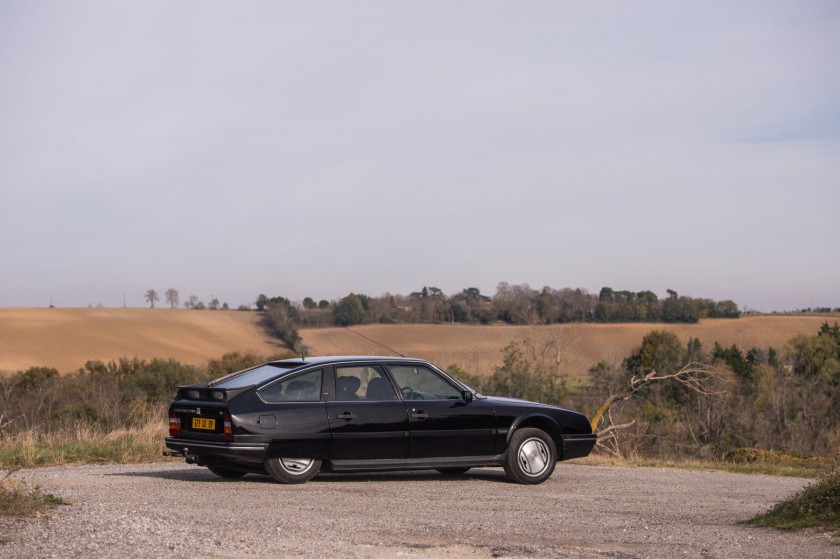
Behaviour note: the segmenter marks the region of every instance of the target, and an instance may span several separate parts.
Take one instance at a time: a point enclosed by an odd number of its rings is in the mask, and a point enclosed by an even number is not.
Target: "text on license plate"
[[[194,429],[215,430],[215,419],[194,417],[192,420],[192,428]]]

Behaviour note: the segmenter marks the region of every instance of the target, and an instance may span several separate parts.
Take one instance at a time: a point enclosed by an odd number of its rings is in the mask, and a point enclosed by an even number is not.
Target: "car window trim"
[[[383,402],[404,401],[399,387],[390,373],[388,369],[388,363],[384,361],[348,361],[346,362],[337,362],[333,364],[334,370],[334,377],[337,387],[338,372],[338,368],[363,368],[361,367],[377,368],[384,374],[384,378],[389,382],[397,397],[395,400],[358,400],[364,402]],[[334,393],[335,401],[344,402],[355,402],[352,400],[338,400],[337,388]]]
[[[402,391],[392,374],[390,370],[390,366],[401,367],[422,367],[427,369],[441,377],[444,382],[455,388],[460,395],[464,389],[459,383],[455,383],[451,377],[430,363],[424,362],[403,362],[386,362],[385,367],[389,376],[397,387],[397,391],[401,399],[405,401],[403,395]],[[437,398],[423,401],[455,401],[455,398]],[[463,400],[462,396],[458,397]]]

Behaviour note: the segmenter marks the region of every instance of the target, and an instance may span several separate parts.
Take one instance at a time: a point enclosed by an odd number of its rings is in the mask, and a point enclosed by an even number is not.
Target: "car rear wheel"
[[[471,467],[448,467],[446,468],[437,468],[437,471],[443,474],[448,475],[461,475],[467,472]]]
[[[513,481],[524,484],[539,484],[546,480],[553,472],[557,459],[556,447],[550,436],[542,430],[534,428],[524,428],[515,431],[511,439],[504,465],[504,469],[508,477]]]
[[[245,472],[229,468],[223,466],[211,465],[212,466],[207,466],[209,471],[218,476],[223,478],[230,479],[235,479],[243,476],[247,473]]]
[[[277,482],[289,484],[305,483],[314,477],[320,469],[321,461],[307,458],[267,458],[264,462],[264,466],[269,475]]]

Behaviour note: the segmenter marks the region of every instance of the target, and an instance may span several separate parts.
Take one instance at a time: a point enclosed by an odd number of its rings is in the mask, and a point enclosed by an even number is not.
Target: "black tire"
[[[542,430],[534,428],[523,428],[514,432],[511,438],[504,464],[504,469],[509,479],[515,482],[523,484],[537,484],[541,483],[550,477],[554,470],[557,459],[556,447],[550,436]]]
[[[207,466],[209,471],[218,476],[223,478],[230,479],[234,479],[243,477],[247,472],[237,470],[222,466],[215,465],[211,465]]]
[[[471,469],[470,467],[448,467],[446,468],[437,468],[436,470],[442,474],[449,475],[461,475],[465,473]]]
[[[266,471],[277,482],[288,484],[295,484],[304,483],[310,480],[319,472],[321,465],[321,461],[313,459],[293,458],[266,458],[263,464]]]

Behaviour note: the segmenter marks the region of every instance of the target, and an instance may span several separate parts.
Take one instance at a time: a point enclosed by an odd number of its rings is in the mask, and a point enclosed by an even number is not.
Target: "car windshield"
[[[290,369],[297,368],[301,364],[286,363],[282,364],[267,364],[248,370],[223,377],[210,382],[209,385],[215,388],[237,388],[244,387],[260,383],[278,376]]]

